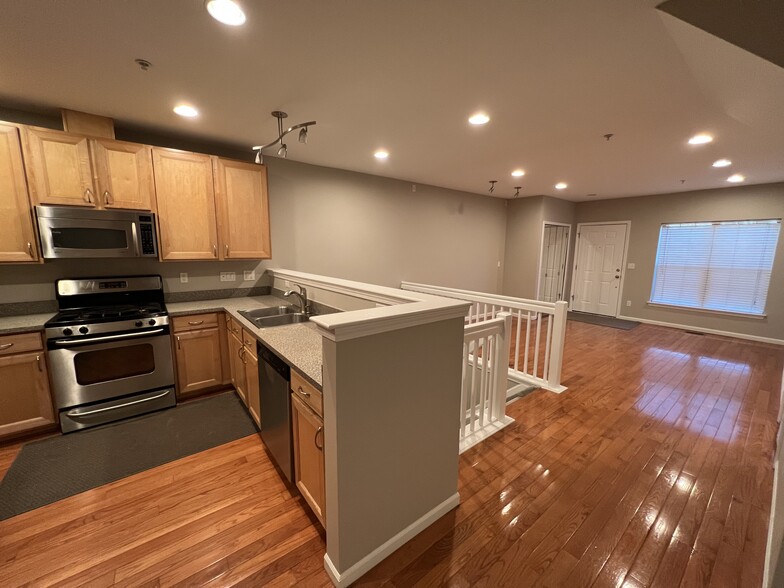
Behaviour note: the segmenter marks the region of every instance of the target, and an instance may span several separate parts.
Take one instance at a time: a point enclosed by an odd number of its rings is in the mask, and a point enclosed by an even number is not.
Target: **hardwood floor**
[[[356,586],[630,586],[760,586],[772,487],[772,463],[784,348],[645,325],[626,331],[569,321],[563,381],[570,388],[562,396],[538,390],[507,407],[516,423],[460,457],[460,506],[374,568]],[[277,475],[257,437],[253,436],[186,458],[0,522],[0,585],[181,586],[329,586],[323,567],[324,539],[300,498],[290,492]],[[0,472],[4,471],[18,446],[0,447]]]

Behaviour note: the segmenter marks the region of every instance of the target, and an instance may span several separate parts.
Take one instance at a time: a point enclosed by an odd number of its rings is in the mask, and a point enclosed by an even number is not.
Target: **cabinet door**
[[[0,196],[0,244],[0,263],[11,262],[29,262],[38,260],[37,248],[22,158],[21,145],[18,129],[13,126],[0,124]]]
[[[216,327],[208,329],[180,333],[175,335],[175,340],[178,386],[178,394],[183,397],[199,391],[219,386],[223,382],[222,372],[220,330]]]
[[[323,421],[297,397],[293,393],[291,397],[292,407],[292,421],[295,461],[295,478],[296,484],[301,493],[323,525],[325,520],[325,472],[323,448]]]
[[[220,230],[222,246],[222,258],[227,259],[265,259],[271,257],[271,251],[267,181],[267,172],[265,166],[215,158],[215,181],[216,197],[220,213]]]
[[[153,163],[159,227],[160,253],[161,260],[211,260],[218,259],[217,229],[211,160],[210,156],[157,148],[153,148]]]
[[[233,334],[229,336],[229,350],[232,379],[235,389],[245,405],[248,405],[246,390],[246,379],[245,364],[243,360],[244,347],[241,341]]]
[[[0,438],[56,424],[50,393],[43,352],[34,352],[0,357],[0,381],[4,382],[0,388]]]
[[[36,204],[71,205],[95,207],[97,204],[87,137],[62,132],[31,128],[24,130],[24,149],[26,170],[32,202]]]
[[[254,349],[253,353],[250,348],[246,346],[244,355],[245,363],[245,375],[246,389],[247,405],[250,415],[259,427],[260,425],[260,393],[259,382],[258,361]]]
[[[153,210],[154,196],[154,187],[151,150],[149,146],[106,139],[91,139],[90,143],[97,180],[97,194],[100,205],[106,208],[134,209],[139,210]]]

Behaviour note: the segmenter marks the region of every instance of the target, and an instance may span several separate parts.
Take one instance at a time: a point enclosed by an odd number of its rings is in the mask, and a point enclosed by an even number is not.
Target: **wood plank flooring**
[[[644,325],[628,331],[569,321],[563,381],[570,388],[562,396],[538,390],[507,407],[516,423],[460,457],[460,505],[357,581],[357,586],[506,586],[519,587],[760,586],[772,488],[772,462],[784,351],[781,347]],[[302,500],[282,483],[257,436],[252,436],[121,480],[0,523],[0,586],[203,586],[330,586],[323,568],[324,537]],[[20,444],[0,447],[0,476],[5,471]]]

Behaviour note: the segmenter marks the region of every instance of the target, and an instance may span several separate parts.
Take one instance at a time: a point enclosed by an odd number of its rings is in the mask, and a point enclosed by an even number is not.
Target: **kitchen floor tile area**
[[[507,406],[516,423],[460,456],[460,505],[361,578],[356,586],[675,586],[758,586],[761,580],[772,484],[772,459],[784,354],[782,347],[715,336],[704,336],[644,324],[630,331],[568,321],[563,395],[537,391]],[[257,436],[250,436],[90,491],[0,523],[0,584],[123,586],[162,585],[330,586],[323,568],[324,538],[302,501],[284,486]],[[0,475],[13,455],[14,446],[0,447]]]

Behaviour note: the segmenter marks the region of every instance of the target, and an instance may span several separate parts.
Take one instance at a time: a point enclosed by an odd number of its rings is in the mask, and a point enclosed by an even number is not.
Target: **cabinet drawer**
[[[226,313],[226,320],[227,330],[235,335],[241,339],[242,337],[242,328],[239,324],[239,322],[228,313]]]
[[[305,378],[293,369],[291,372],[291,387],[293,394],[299,398],[314,410],[318,415],[323,417],[323,399],[322,392],[304,379]]]
[[[0,336],[0,356],[32,351],[43,350],[41,335],[38,331],[33,333],[11,334],[13,335]]]
[[[179,332],[204,329],[218,326],[218,317],[217,313],[205,313],[203,314],[198,314],[175,317],[173,319],[173,330],[175,333]]]
[[[255,356],[256,354],[256,340],[254,336],[250,334],[247,330],[243,329],[242,332],[243,344],[246,346],[252,351]]]

